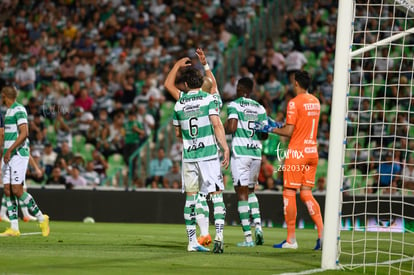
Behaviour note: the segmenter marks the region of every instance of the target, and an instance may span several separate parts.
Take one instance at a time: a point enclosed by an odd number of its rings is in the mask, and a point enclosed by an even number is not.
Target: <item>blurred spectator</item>
[[[325,81],[321,84],[320,89],[321,94],[320,95],[320,99],[321,103],[326,105],[329,106],[330,106],[332,102],[333,86],[333,75],[330,73],[328,73],[326,77],[326,81]]]
[[[313,190],[313,194],[316,195],[325,195],[326,193],[326,181],[325,177],[321,177],[317,179],[316,189]]]
[[[309,50],[314,52],[316,56],[319,56],[319,53],[324,50],[324,46],[325,44],[323,35],[318,29],[318,27],[316,23],[315,23],[311,25],[311,30],[307,34],[305,38],[305,46],[304,51]]]
[[[56,160],[58,154],[54,151],[51,143],[47,142],[45,144],[44,149],[41,155],[42,157],[42,161],[45,168],[45,172],[46,176],[49,176],[50,175],[55,164]]]
[[[313,78],[314,85],[315,87],[321,85],[326,82],[328,81],[328,75],[330,74],[332,78],[333,72],[333,67],[330,65],[328,56],[324,56],[321,60],[320,66],[316,68],[315,67],[315,72]]]
[[[146,111],[146,109],[144,105],[138,105],[137,117],[137,121],[143,125],[147,137],[151,135],[152,132],[155,128],[156,122],[154,116]]]
[[[402,184],[402,188],[413,191],[414,189],[414,157],[412,154],[408,159],[403,168],[402,176],[401,180]]]
[[[89,95],[88,91],[89,90],[85,87],[80,90],[79,98],[78,96],[77,100],[76,98],[74,103],[75,107],[81,107],[85,112],[89,112],[93,110],[92,109],[94,102],[93,98]]]
[[[58,60],[55,60],[53,52],[48,52],[46,58],[46,60],[40,60],[40,81],[49,83],[50,82],[58,75],[60,65]]]
[[[385,157],[385,159],[381,160],[378,169],[378,174],[373,187],[373,193],[376,193],[378,190],[378,188],[389,187],[397,184],[398,178],[399,180],[398,175],[400,175],[402,169],[400,164],[395,162],[393,158],[392,152],[388,152]]]
[[[222,93],[222,98],[224,102],[233,101],[231,100],[235,99],[236,95],[237,80],[235,75],[231,75],[228,80],[225,84]]]
[[[71,57],[67,57],[63,62],[60,67],[59,69],[60,71],[60,76],[62,81],[66,82],[69,86],[72,85],[76,78],[76,74],[75,71],[76,67]]]
[[[278,48],[279,50],[283,55],[285,58],[293,49],[295,44],[294,43],[288,36],[285,32],[280,35],[280,41],[278,44]]]
[[[181,162],[182,158],[183,144],[181,140],[177,140],[171,147],[169,156],[173,162]]]
[[[92,112],[84,110],[83,109],[82,107],[79,107],[79,110],[82,111],[82,115],[81,115],[79,120],[78,121],[79,124],[77,125],[78,129],[78,133],[82,135],[87,136],[87,134],[91,126],[95,120],[93,115]]]
[[[162,186],[163,182],[163,177],[168,173],[171,168],[172,164],[172,161],[168,158],[165,157],[165,152],[163,148],[159,148],[157,152],[157,157],[151,160],[149,165],[149,169],[150,173],[146,181],[146,186],[152,188],[158,188]]]
[[[66,141],[63,141],[60,147],[60,151],[57,156],[56,158],[55,165],[62,165],[62,166],[66,171],[69,164],[70,166],[73,160],[74,156],[74,155]]]
[[[63,185],[67,188],[65,189],[72,189],[73,185],[67,183],[65,177],[61,175],[61,169],[58,167],[54,167],[51,173],[46,182],[47,185]]]
[[[124,144],[125,133],[124,124],[124,118],[125,116],[122,110],[118,110],[114,112],[113,117],[113,122],[109,127],[109,133],[108,142],[112,143],[111,144],[111,147],[116,151],[114,152],[122,153],[122,151]]]
[[[40,169],[40,171],[38,171],[31,165],[29,165],[27,171],[26,175],[26,179],[28,179],[32,180],[36,183],[42,183],[44,179],[45,169],[44,165],[42,162],[41,155],[39,151],[33,151],[31,154],[32,157],[37,166],[38,169]]]
[[[163,188],[168,189],[180,189],[182,184],[182,177],[179,162],[174,162],[169,172],[167,172],[163,178]]]
[[[39,153],[43,152],[45,145],[46,141],[47,141],[43,133],[44,132],[38,131],[40,132],[36,132],[36,135],[34,139],[30,140],[30,148],[31,152],[39,152]]]
[[[66,143],[69,148],[72,148],[72,130],[68,124],[68,123],[65,118],[65,117],[69,116],[67,115],[64,116],[62,113],[58,112],[54,122],[54,127],[56,134],[57,147],[60,148],[64,142],[65,143]]]
[[[102,154],[96,149],[92,152],[92,158],[94,169],[98,174],[101,182],[106,178],[106,169],[108,168],[108,164],[106,160]]]
[[[28,60],[23,60],[21,64],[21,68],[16,72],[16,80],[17,88],[22,91],[26,92],[30,92],[34,91],[35,87],[36,76],[34,70],[28,66]]]
[[[267,38],[264,43],[265,43],[265,47],[262,62],[264,64],[269,60],[271,64],[277,68],[277,71],[281,71],[280,72],[284,71],[285,67],[285,58],[283,54],[279,52],[275,51],[275,46],[274,42],[272,38]]]
[[[318,148],[319,158],[324,159],[328,159],[329,151],[329,141],[330,133],[329,131],[325,131],[323,134],[323,135],[319,136],[318,141]]]
[[[136,150],[145,140],[147,136],[144,127],[144,125],[137,120],[135,111],[130,110],[128,114],[128,118],[124,125],[125,133],[125,143],[123,149],[123,155],[125,163],[129,163],[129,158]]]
[[[79,167],[75,166],[74,165],[71,169],[69,176],[66,178],[66,182],[68,185],[72,185],[74,188],[82,186],[87,186],[87,182],[85,178],[84,177],[80,175],[80,171]]]
[[[271,72],[269,75],[268,80],[264,83],[263,88],[264,92],[263,97],[263,102],[268,103],[264,105],[269,105],[272,111],[272,113],[277,111],[280,104],[284,95],[284,88],[281,82],[279,81],[278,80],[276,76],[276,72]]]
[[[376,112],[372,112],[371,121],[371,127],[370,132],[371,138],[371,142],[376,142],[379,146],[383,146],[386,147],[389,143],[389,138],[387,135],[387,129],[389,124],[387,119],[385,116],[384,111],[380,110]]]
[[[305,67],[303,66],[306,65],[308,61],[303,53],[296,48],[294,48],[287,56],[285,60],[286,70],[288,76],[294,74],[296,71],[301,70]]]
[[[237,9],[236,7],[232,7],[230,13],[225,22],[226,29],[231,33],[235,35],[240,38],[245,34],[247,29],[246,26],[246,21],[247,19],[238,14]]]
[[[101,181],[100,180],[99,174],[94,170],[94,162],[92,161],[88,161],[86,165],[85,170],[82,174],[83,178],[85,178],[88,186],[92,186],[94,187],[99,186]]]
[[[261,186],[263,190],[278,190],[276,183],[273,176],[274,176],[274,168],[272,164],[268,161],[267,157],[263,153],[260,171],[258,177],[258,182],[260,186]]]

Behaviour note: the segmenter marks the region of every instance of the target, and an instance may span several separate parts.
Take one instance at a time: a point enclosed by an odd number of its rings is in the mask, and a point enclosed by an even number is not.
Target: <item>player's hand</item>
[[[180,59],[176,62],[176,64],[175,65],[181,68],[182,67],[192,66],[191,65],[191,61],[189,57],[184,57]]]
[[[223,159],[222,163],[221,163],[224,168],[227,169],[229,165],[230,152],[228,148],[226,149],[224,149],[223,154]]]
[[[11,156],[11,152],[8,150],[7,149],[6,153],[5,153],[3,158],[4,162],[5,163],[7,164],[10,160]]]
[[[283,127],[283,123],[279,122],[277,122],[271,118],[269,116],[268,118],[268,125],[275,128],[281,128]]]
[[[207,62],[204,52],[201,48],[197,48],[196,53],[197,57],[198,55],[199,60],[202,65],[206,65],[207,63]]]

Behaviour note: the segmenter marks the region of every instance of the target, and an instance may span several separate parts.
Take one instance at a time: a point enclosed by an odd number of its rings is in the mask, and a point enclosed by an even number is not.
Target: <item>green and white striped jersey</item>
[[[19,126],[23,124],[28,124],[27,114],[26,110],[24,106],[16,102],[15,101],[6,112],[4,123],[4,145],[3,156],[8,149],[9,149],[19,136]],[[27,137],[25,140],[15,151],[11,153],[11,156],[15,155],[17,150],[21,156],[29,157],[29,141]]]
[[[220,110],[221,110],[223,106],[223,102],[219,92],[213,94],[212,95],[218,102]],[[179,96],[180,99],[181,97],[181,96],[185,94],[183,91],[180,91]]]
[[[183,162],[193,162],[218,158],[218,148],[212,124],[211,124],[209,116],[214,115],[219,115],[219,103],[213,96],[205,92],[196,90],[193,90],[181,95],[174,108],[173,121],[173,125],[181,127],[183,142]]]
[[[228,119],[238,119],[236,132],[233,134],[232,143],[232,153],[237,157],[247,157],[257,159],[261,159],[262,145],[255,130],[255,122],[260,122],[267,125],[267,116],[265,108],[253,99],[241,97],[229,103],[227,111],[228,113]]]
[[[220,95],[218,92],[211,95],[218,101],[218,102],[220,110],[222,109],[223,105],[223,103]]]

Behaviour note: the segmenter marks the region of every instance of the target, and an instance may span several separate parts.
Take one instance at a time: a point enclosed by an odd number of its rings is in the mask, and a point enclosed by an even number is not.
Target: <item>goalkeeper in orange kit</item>
[[[283,136],[290,137],[290,140],[283,168],[284,189],[283,190],[284,215],[287,226],[287,239],[280,243],[273,246],[275,248],[286,248],[297,249],[298,245],[296,240],[295,231],[297,210],[296,201],[296,194],[298,189],[300,189],[300,197],[307,207],[308,211],[318,230],[318,238],[314,249],[318,250],[322,248],[321,243],[323,228],[323,223],[319,204],[313,196],[312,189],[315,184],[315,176],[317,168],[318,158],[317,143],[316,139],[320,112],[320,104],[318,99],[307,91],[311,82],[309,74],[305,71],[299,71],[295,73],[295,87],[296,97],[289,101],[287,108],[286,124],[280,128],[276,125],[264,125],[257,123],[255,128],[259,131],[277,134]]]

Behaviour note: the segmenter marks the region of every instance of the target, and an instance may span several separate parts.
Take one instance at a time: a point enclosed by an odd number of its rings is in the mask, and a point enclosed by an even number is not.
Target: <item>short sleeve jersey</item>
[[[4,146],[3,155],[8,150],[17,139],[19,135],[19,126],[23,124],[28,124],[27,113],[25,107],[15,101],[6,112],[4,120]],[[24,142],[14,151],[11,154],[12,156],[18,153],[22,156],[29,157],[29,141],[27,137]]]
[[[194,162],[218,158],[218,149],[213,127],[210,121],[210,116],[215,115],[219,116],[219,103],[213,96],[205,92],[193,90],[181,95],[174,108],[173,119],[173,125],[181,127],[183,142],[183,162]]]
[[[247,157],[255,159],[261,159],[262,151],[262,144],[258,137],[257,133],[255,131],[255,122],[260,122],[267,125],[267,117],[265,108],[253,99],[241,97],[229,103],[227,111],[228,113],[228,119],[237,119],[237,127],[236,131],[233,135],[232,142],[232,153],[237,157]]]
[[[289,101],[287,108],[287,113],[286,124],[290,124],[295,126],[289,143],[288,152],[288,158],[313,157],[318,157],[317,146],[317,134],[320,112],[320,104],[318,99],[311,94],[305,93],[306,94],[301,94]]]

